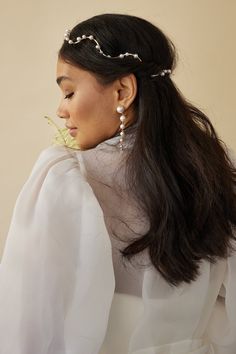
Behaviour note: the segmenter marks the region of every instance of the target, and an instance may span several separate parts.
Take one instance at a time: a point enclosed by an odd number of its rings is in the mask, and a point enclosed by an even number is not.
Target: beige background
[[[41,150],[50,144],[53,132],[43,117],[46,114],[54,118],[60,96],[60,92],[55,83],[55,67],[58,50],[62,42],[65,29],[73,27],[77,22],[99,13],[114,12],[132,14],[146,18],[161,28],[176,44],[179,55],[179,63],[173,78],[184,94],[208,115],[222,139],[236,151],[235,127],[235,98],[236,77],[235,73],[236,51],[235,46],[236,24],[236,1],[232,0],[133,0],[121,0],[114,2],[103,0],[98,1],[60,0],[10,0],[6,2],[1,0],[0,25],[1,32],[0,83],[1,112],[0,119],[1,126],[0,133],[0,194],[1,198],[0,223],[0,258],[3,249],[15,200],[21,187],[31,170],[33,164]]]

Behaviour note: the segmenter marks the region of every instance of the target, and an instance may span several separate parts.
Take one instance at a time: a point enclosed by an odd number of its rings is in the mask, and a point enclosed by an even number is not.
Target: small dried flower
[[[70,148],[73,149],[79,150],[80,148],[77,142],[69,133],[68,129],[66,128],[59,128],[57,125],[50,117],[46,116],[44,117],[48,120],[48,124],[56,128],[57,132],[54,137],[53,140],[53,144],[58,145],[62,145]]]

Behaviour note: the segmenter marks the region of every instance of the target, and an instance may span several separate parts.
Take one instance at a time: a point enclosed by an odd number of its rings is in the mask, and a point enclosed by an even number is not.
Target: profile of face
[[[116,80],[110,84],[105,86],[100,84],[93,73],[67,63],[59,58],[57,64],[57,82],[62,92],[63,96],[57,111],[57,115],[61,118],[65,119],[65,124],[68,129],[70,134],[74,137],[82,150],[89,149],[110,138],[117,134],[120,129],[120,115],[116,110],[117,106],[122,105],[125,107],[125,114],[127,118],[124,126],[127,127],[135,120],[132,104],[137,92],[137,85],[135,76],[131,74]]]

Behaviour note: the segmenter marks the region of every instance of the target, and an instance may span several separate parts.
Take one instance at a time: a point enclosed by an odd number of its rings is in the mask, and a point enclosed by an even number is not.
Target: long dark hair
[[[176,64],[176,52],[174,44],[162,31],[148,21],[134,16],[119,14],[101,14],[77,24],[71,32],[72,39],[84,34],[95,36],[105,53],[115,56],[125,52],[136,53],[142,58],[142,62],[128,56],[124,59],[109,59],[99,54],[89,40],[82,43],[78,46],[64,42],[59,52],[59,57],[69,63],[94,73],[99,83],[106,85],[123,76],[132,73],[136,76],[138,88],[137,95],[133,104],[137,121],[135,140],[126,163],[126,181],[148,217],[150,222],[150,229],[145,235],[141,235],[131,242],[121,253],[129,260],[138,253],[147,250],[152,263],[170,285],[178,285],[182,282],[190,282],[198,277],[200,260],[207,260],[213,263],[218,259],[228,257],[233,249],[233,242],[236,238],[234,234],[236,222],[236,171],[228,154],[226,146],[219,138],[208,117],[191,103],[186,100],[168,75],[151,78],[150,75],[164,69],[174,69]]]

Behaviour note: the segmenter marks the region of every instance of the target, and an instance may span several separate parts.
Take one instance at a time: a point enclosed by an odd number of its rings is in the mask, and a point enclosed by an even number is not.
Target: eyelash
[[[68,94],[63,98],[65,99],[70,99],[73,95],[75,93],[71,92],[73,93]]]

